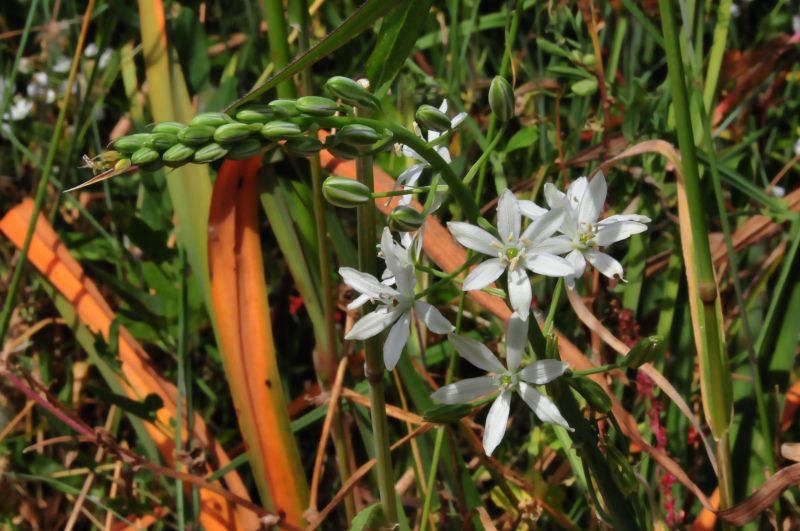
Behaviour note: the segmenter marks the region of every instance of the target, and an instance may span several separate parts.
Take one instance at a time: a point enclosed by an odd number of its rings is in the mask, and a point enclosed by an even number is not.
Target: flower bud
[[[250,124],[260,123],[261,124],[265,123],[271,120],[275,117],[275,113],[268,105],[260,104],[253,104],[242,108],[237,111],[235,117],[240,122]]]
[[[162,159],[168,167],[177,167],[182,165],[189,161],[195,153],[195,149],[184,144],[177,143],[162,153]]]
[[[451,120],[447,115],[438,109],[430,105],[422,105],[417,110],[415,115],[417,122],[424,126],[426,128],[433,131],[442,132],[449,130],[451,127]]]
[[[307,115],[325,117],[334,115],[339,109],[339,108],[335,101],[328,98],[317,96],[305,96],[297,99],[296,104],[296,109],[300,112]]]
[[[415,209],[406,205],[400,205],[392,211],[388,218],[388,225],[391,230],[399,232],[413,232],[420,228],[424,222],[423,216]]]
[[[344,208],[351,208],[365,203],[370,200],[372,196],[369,188],[361,182],[342,177],[330,176],[323,182],[322,189],[323,195],[330,204]]]
[[[178,141],[184,144],[192,146],[201,146],[206,144],[213,139],[215,128],[211,126],[203,125],[191,125],[178,132],[176,136]]]
[[[142,166],[160,160],[160,154],[152,148],[142,147],[133,153],[131,157],[131,163],[137,165]]]
[[[238,123],[230,123],[218,127],[215,131],[213,137],[216,142],[223,144],[229,144],[237,142],[250,136],[253,131],[253,126],[248,124]],[[261,128],[257,124],[256,127]]]
[[[235,160],[239,160],[248,158],[257,155],[262,148],[262,144],[257,138],[247,138],[236,143],[231,146],[227,155],[227,158]]]
[[[149,147],[159,152],[165,151],[177,143],[177,136],[171,133],[157,132],[153,132],[145,143],[145,147]]]
[[[170,121],[157,123],[152,130],[153,133],[168,133],[176,136],[178,132],[187,126],[178,122]]]
[[[278,140],[287,138],[296,137],[302,134],[302,131],[298,125],[291,122],[275,121],[265,123],[260,130],[261,135],[270,140]]]
[[[210,163],[226,156],[229,150],[219,144],[213,142],[197,150],[194,155],[194,161],[198,163]]]
[[[146,133],[137,133],[139,134],[126,135],[115,140],[112,144],[114,149],[124,154],[130,154],[145,146],[145,142],[149,139],[150,134]]]
[[[336,132],[336,138],[339,143],[346,143],[358,146],[369,146],[378,141],[379,137],[378,133],[372,128],[368,126],[359,124],[349,124],[344,126]]]
[[[329,152],[339,159],[350,160],[357,158],[361,156],[359,149],[351,144],[347,144],[337,141],[335,135],[331,135],[326,138],[325,147]]]
[[[513,118],[515,109],[515,98],[513,90],[509,82],[504,78],[500,76],[496,76],[491,83],[489,91],[489,104],[492,111],[500,122],[505,122]]]
[[[284,147],[287,152],[292,155],[302,157],[307,157],[315,155],[325,146],[316,138],[302,137],[297,138],[290,138],[285,142]]]
[[[641,339],[628,353],[628,355],[620,359],[619,364],[622,367],[633,368],[635,369],[646,363],[652,362],[662,356],[666,348],[666,344],[663,338],[659,336],[651,336]]]
[[[609,397],[603,389],[597,383],[590,379],[585,377],[576,377],[568,379],[569,384],[584,398],[589,406],[596,411],[602,413],[608,413],[611,409],[612,405]]]
[[[296,107],[296,101],[288,99],[278,99],[270,102],[268,105],[277,116],[285,119],[297,116],[299,113]]]
[[[122,172],[126,170],[131,167],[132,163],[130,159],[126,158],[118,159],[113,168],[114,172]]]
[[[358,106],[375,110],[379,109],[379,103],[376,97],[370,93],[359,83],[349,78],[341,76],[335,76],[326,81],[326,86],[331,93],[344,102],[354,106]]]
[[[468,404],[462,403],[460,404],[437,404],[427,409],[423,413],[423,418],[428,422],[445,424],[450,423],[455,423],[459,421],[464,417],[470,414],[472,410],[472,406]]]
[[[201,125],[210,126],[215,128],[228,123],[230,123],[234,120],[228,115],[220,112],[208,112],[206,113],[202,113],[196,116],[190,121],[189,125]]]

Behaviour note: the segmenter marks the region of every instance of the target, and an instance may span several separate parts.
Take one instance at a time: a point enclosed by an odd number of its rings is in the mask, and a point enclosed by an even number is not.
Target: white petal
[[[526,268],[535,273],[546,276],[557,277],[562,277],[573,274],[574,268],[568,261],[561,257],[546,253],[531,253],[526,257],[525,264]]]
[[[535,219],[546,213],[547,209],[544,208],[529,200],[518,200],[518,207],[522,215],[531,219]]]
[[[457,241],[463,246],[490,256],[497,256],[498,252],[497,244],[503,245],[493,235],[481,228],[471,224],[462,222],[449,222],[447,225],[448,229]]]
[[[554,208],[530,223],[523,233],[520,239],[525,240],[533,244],[543,240],[553,235],[562,225],[567,214],[563,208]]]
[[[447,99],[444,99],[441,104],[439,108],[440,112],[444,113],[446,114],[448,110],[448,103]]]
[[[501,195],[497,207],[497,226],[501,239],[505,242],[514,243],[518,241],[521,227],[521,215],[518,207],[516,198],[511,190],[505,189]]]
[[[467,117],[467,113],[465,112],[461,112],[456,115],[451,121],[451,128],[454,129],[458,127],[466,118]]]
[[[557,255],[560,255],[568,253],[572,251],[572,240],[565,236],[561,235],[548,238],[537,243],[536,248],[536,252],[540,252]]]
[[[395,184],[398,186],[404,185],[405,186],[414,186],[423,172],[425,166],[422,164],[414,164],[402,172],[398,177]]]
[[[481,377],[464,379],[459,381],[442,387],[431,394],[431,398],[436,401],[446,404],[457,404],[469,402],[497,390],[496,378],[492,376],[483,376]]]
[[[547,383],[562,375],[568,367],[568,364],[562,361],[553,359],[544,359],[546,360],[535,361],[518,372],[520,379],[526,382],[539,385]]]
[[[416,282],[414,267],[410,263],[408,259],[408,251],[394,241],[389,228],[384,228],[381,239],[381,250],[385,261],[389,269],[392,273],[400,293],[406,295],[413,294]]]
[[[462,287],[463,291],[469,291],[483,288],[489,285],[497,279],[506,269],[506,265],[498,258],[486,260],[474,268],[467,276],[464,280]]]
[[[349,303],[346,308],[351,311],[357,309],[361,307],[365,304],[370,301],[370,297],[366,295],[362,294]]]
[[[458,353],[462,357],[475,366],[488,372],[499,374],[504,374],[506,370],[494,354],[483,344],[474,339],[464,336],[449,333],[448,337],[451,343]]]
[[[544,194],[546,202],[551,209],[562,205],[562,204],[566,199],[566,195],[562,192],[552,183],[546,183],[544,186]]]
[[[518,392],[523,399],[534,412],[538,418],[545,422],[548,422],[560,425],[568,429],[572,429],[560,413],[558,409],[550,399],[538,392],[524,382],[520,382]]]
[[[428,329],[433,332],[439,334],[446,334],[453,331],[454,327],[440,312],[436,307],[424,301],[419,300],[414,303],[414,308],[418,317],[422,319]]]
[[[573,267],[573,276],[578,277],[582,276],[584,272],[586,264],[586,261],[582,252],[578,250],[574,250],[567,254],[565,258]]]
[[[620,263],[608,254],[593,250],[587,250],[584,254],[588,262],[604,275],[610,278],[614,278],[615,275],[621,277],[619,278],[625,282],[623,269]]]
[[[392,327],[385,341],[383,351],[385,367],[389,370],[393,370],[397,363],[408,340],[410,333],[410,312],[406,311]]]
[[[570,206],[577,209],[581,201],[585,194],[588,184],[588,179],[585,177],[580,177],[571,183],[567,190],[566,195]]]
[[[578,218],[579,224],[593,224],[597,221],[602,210],[605,202],[607,191],[607,187],[605,179],[602,172],[592,179],[580,202]]]
[[[399,295],[399,292],[392,288],[383,284],[370,274],[364,273],[348,267],[340,267],[339,273],[347,285],[358,292],[366,295],[373,299],[377,299],[383,297],[391,297]]]
[[[650,223],[652,220],[648,217],[643,215],[631,214],[623,214],[619,215],[613,215],[606,218],[598,222],[597,226],[602,226],[607,224],[611,224],[622,221],[632,221],[640,223]]]
[[[620,221],[615,223],[599,225],[594,240],[599,246],[606,246],[628,238],[632,235],[641,233],[647,230],[647,225],[633,221]]]
[[[510,304],[512,308],[519,314],[522,319],[527,319],[529,314],[532,297],[532,292],[529,278],[527,272],[521,265],[513,269],[509,269],[508,278],[508,291]]]
[[[505,432],[510,410],[510,405],[511,391],[504,391],[495,400],[490,409],[486,419],[483,441],[483,445],[487,456],[490,456],[501,442]]]
[[[509,371],[516,372],[522,359],[524,351],[527,345],[528,323],[529,321],[520,317],[515,311],[511,316],[508,322],[506,337],[506,348],[507,364]]]
[[[345,337],[346,340],[363,340],[375,336],[391,325],[399,316],[399,312],[393,311],[388,311],[387,307],[383,306],[372,312],[365,315],[358,321],[354,325]]]

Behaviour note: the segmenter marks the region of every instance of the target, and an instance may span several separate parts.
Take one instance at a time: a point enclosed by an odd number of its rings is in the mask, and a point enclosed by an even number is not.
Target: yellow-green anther
[[[296,101],[288,99],[277,99],[269,102],[268,106],[274,111],[275,115],[284,119],[293,117],[298,115],[299,113],[296,107]]]
[[[324,181],[322,187],[322,192],[327,201],[336,206],[344,208],[352,208],[365,203],[371,199],[371,192],[369,188],[361,182],[342,177],[331,176]]]
[[[230,123],[234,120],[228,115],[220,112],[208,112],[206,113],[202,113],[196,116],[190,121],[189,126],[196,125],[210,126],[215,128],[228,123]]]
[[[113,168],[115,172],[121,172],[127,170],[132,165],[132,161],[127,158],[123,158],[118,160],[115,164]]]
[[[301,137],[299,138],[289,138],[284,145],[287,152],[294,156],[307,157],[317,154],[324,146],[320,141],[314,138]]]
[[[273,121],[265,124],[260,130],[261,135],[268,139],[276,140],[294,137],[301,135],[302,131],[298,125],[292,122],[278,121]]]
[[[132,163],[136,165],[143,166],[156,161],[160,160],[160,154],[152,148],[142,147],[133,153],[130,159]]]
[[[351,105],[374,109],[375,110],[379,109],[379,103],[376,97],[370,93],[359,83],[349,78],[341,76],[335,76],[326,81],[326,86],[331,93],[344,102]]]
[[[256,138],[248,138],[231,145],[226,158],[236,160],[245,159],[257,155],[264,145]]]
[[[224,157],[227,155],[228,151],[229,150],[217,143],[211,143],[197,150],[194,155],[194,161],[198,163],[209,163]]]
[[[149,147],[159,152],[162,152],[168,149],[177,143],[177,136],[173,134],[160,132],[161,133],[152,133],[149,138],[145,143],[145,147]]]
[[[368,126],[359,124],[351,124],[341,127],[336,133],[336,140],[340,143],[346,143],[358,146],[369,146],[377,142],[380,137],[374,129]]]
[[[451,127],[451,120],[447,115],[435,107],[426,104],[419,107],[416,112],[415,116],[418,123],[430,130],[441,132],[448,131]]]
[[[181,143],[192,146],[201,146],[206,144],[212,140],[215,131],[215,127],[204,125],[191,125],[178,132],[177,139]]]
[[[317,96],[304,96],[296,100],[296,109],[300,112],[307,115],[325,117],[333,115],[340,109],[335,101],[328,98]]]
[[[229,123],[218,127],[215,131],[213,137],[216,142],[223,144],[231,144],[243,140],[252,134],[252,126],[248,124],[238,123]]]
[[[491,110],[500,122],[505,122],[513,118],[515,109],[515,98],[513,90],[509,82],[504,77],[496,76],[491,83],[489,91],[489,102]]]
[[[423,216],[415,209],[406,205],[400,205],[391,212],[388,219],[389,228],[394,231],[403,232],[410,232],[415,231],[421,227],[424,222]]]
[[[235,118],[240,122],[250,124],[263,124],[275,118],[275,112],[268,105],[262,104],[253,104],[240,109],[236,113]]]
[[[179,166],[190,160],[195,153],[195,149],[184,144],[178,143],[171,147],[162,154],[162,160],[169,166],[174,167]]]
[[[139,134],[127,135],[119,138],[114,141],[113,144],[114,149],[124,154],[130,154],[145,146],[145,142],[149,139],[150,135],[149,133],[137,133]]]
[[[178,122],[168,121],[158,123],[153,127],[152,132],[155,133],[167,133],[175,135],[187,126]]]

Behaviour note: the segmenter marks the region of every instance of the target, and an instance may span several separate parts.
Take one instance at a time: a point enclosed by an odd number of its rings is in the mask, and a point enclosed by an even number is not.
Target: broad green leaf
[[[521,129],[514,134],[508,142],[504,151],[507,153],[520,149],[526,148],[537,142],[539,137],[539,130],[538,126],[532,126],[530,127],[526,127]]]
[[[593,94],[597,91],[598,85],[596,79],[583,79],[585,80],[578,81],[572,84],[571,87],[572,92],[579,96],[587,96]]]
[[[424,28],[432,0],[404,0],[400,6],[384,19],[378,37],[376,46],[367,61],[366,68],[366,75],[374,91],[379,97],[387,91],[390,84],[402,67],[415,44],[419,35]]]
[[[350,531],[366,531],[384,528],[387,524],[380,502],[363,508],[353,519],[351,524]]]

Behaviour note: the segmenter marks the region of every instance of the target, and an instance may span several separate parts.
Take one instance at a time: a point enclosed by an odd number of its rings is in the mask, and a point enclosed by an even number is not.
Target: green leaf
[[[507,143],[504,151],[507,153],[520,149],[526,148],[532,145],[538,141],[539,134],[539,130],[538,126],[532,126],[523,128],[516,132]]]
[[[536,41],[538,47],[542,49],[546,53],[563,57],[571,62],[572,58],[570,54],[566,50],[554,43],[547,40],[543,38],[537,38]]]
[[[378,36],[377,43],[366,63],[366,75],[374,91],[379,97],[387,91],[389,86],[405,62],[425,26],[432,0],[404,0],[400,6],[384,19]]]
[[[314,64],[321,59],[331,54],[348,42],[371,27],[375,22],[398,4],[401,0],[368,0],[325,38],[262,84],[254,88],[243,97],[233,102],[226,110],[227,113],[243,104],[257,99],[262,95],[280,83]]]
[[[164,406],[163,401],[159,396],[153,393],[149,394],[141,401],[134,400],[124,395],[117,394],[105,388],[99,386],[89,385],[88,388],[100,401],[115,405],[124,411],[138,417],[151,422],[155,422],[156,418],[156,412]]]
[[[351,524],[350,531],[368,531],[385,528],[388,524],[384,515],[382,507],[380,503],[376,503],[362,509],[353,519]]]
[[[578,81],[572,84],[571,87],[572,92],[579,96],[587,96],[593,94],[597,91],[598,85],[596,79],[583,79],[585,80]]]

